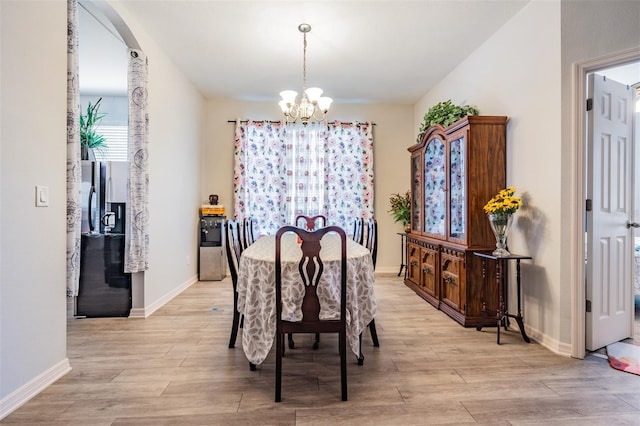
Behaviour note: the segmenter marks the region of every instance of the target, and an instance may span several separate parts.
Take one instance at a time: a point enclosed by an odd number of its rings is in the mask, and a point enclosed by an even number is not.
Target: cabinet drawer
[[[407,279],[411,281],[416,285],[420,285],[420,248],[417,244],[408,243],[407,248]]]
[[[441,300],[449,306],[462,313],[464,312],[464,271],[464,253],[443,249],[441,253],[441,268],[440,272],[441,294]]]
[[[427,248],[421,248],[420,253],[420,259],[421,285],[425,291],[433,297],[437,297],[439,292],[437,285],[437,249]]]

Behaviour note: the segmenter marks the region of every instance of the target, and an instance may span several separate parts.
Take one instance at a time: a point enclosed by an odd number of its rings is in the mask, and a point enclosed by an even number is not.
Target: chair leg
[[[276,365],[275,372],[276,376],[275,381],[275,402],[281,402],[281,391],[282,369],[282,358],[284,347],[284,341],[282,333],[277,333],[276,342]]]
[[[233,318],[232,329],[228,347],[230,348],[234,348],[238,332],[238,327],[240,320],[240,314],[236,309],[234,312]]]
[[[364,356],[362,352],[362,333],[360,333],[359,338],[359,351],[358,349],[359,354],[357,358],[357,364],[359,365],[363,365],[364,361]]]
[[[289,349],[294,349],[295,347],[295,343],[293,339],[293,335],[292,333],[288,333],[288,343]]]
[[[372,319],[368,326],[369,326],[370,331],[374,347],[379,347],[379,343],[375,324],[375,319]]]
[[[319,348],[320,337],[320,333],[316,333],[315,336],[315,340],[313,345],[313,349],[316,350]]]

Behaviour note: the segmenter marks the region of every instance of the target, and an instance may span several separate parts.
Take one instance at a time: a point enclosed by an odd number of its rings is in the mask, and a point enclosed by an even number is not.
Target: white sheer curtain
[[[355,217],[372,218],[374,213],[373,133],[371,123],[330,123],[328,127],[311,123],[307,125],[252,121],[242,122],[238,120],[236,125],[234,179],[234,210],[238,220],[248,216],[256,219],[259,233],[275,233],[283,224],[293,224],[295,217],[299,214],[311,215],[322,214],[326,216],[329,223],[350,230]]]
[[[286,219],[288,224],[294,224],[295,218],[300,214],[309,216],[322,215],[327,216],[328,208],[326,196],[326,184],[325,180],[327,163],[325,149],[327,134],[326,127],[318,123],[310,123],[305,125],[299,123],[286,126],[283,133],[286,143],[286,159],[285,163],[288,167],[286,178],[287,188],[287,210]]]
[[[66,250],[67,268],[67,297],[73,297],[78,295],[80,268],[81,208],[80,142],[79,123],[80,106],[78,74],[78,11],[77,0],[67,0],[68,29],[67,34],[68,41],[67,63],[67,165],[67,246]]]

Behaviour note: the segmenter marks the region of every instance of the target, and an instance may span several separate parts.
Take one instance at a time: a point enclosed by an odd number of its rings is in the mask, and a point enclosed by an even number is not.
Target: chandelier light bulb
[[[317,103],[321,96],[323,91],[319,88],[313,87],[315,88],[307,88],[305,92],[309,100],[313,103]]]
[[[329,97],[320,97],[318,101],[318,108],[325,113],[328,111],[331,105],[333,100]]]

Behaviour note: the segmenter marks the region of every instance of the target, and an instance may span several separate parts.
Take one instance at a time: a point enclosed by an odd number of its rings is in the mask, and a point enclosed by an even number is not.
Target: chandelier
[[[333,100],[328,97],[322,97],[322,89],[314,87],[310,88],[306,88],[306,53],[307,45],[306,34],[311,31],[311,25],[303,23],[298,26],[298,30],[303,33],[303,92],[299,103],[296,102],[298,93],[293,90],[287,90],[280,92],[281,99],[279,104],[285,116],[287,122],[294,122],[299,119],[305,126],[311,119],[323,122]]]

